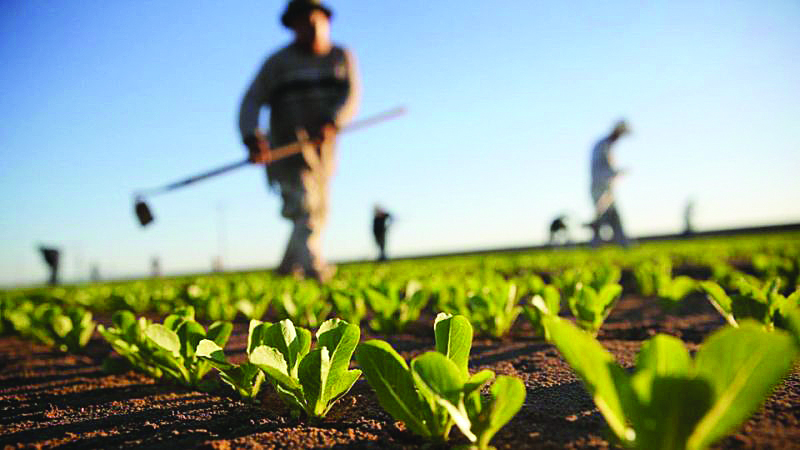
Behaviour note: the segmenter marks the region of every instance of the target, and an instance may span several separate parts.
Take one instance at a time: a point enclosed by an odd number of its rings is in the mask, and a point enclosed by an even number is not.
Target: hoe
[[[220,175],[251,164],[248,159],[235,162],[159,187],[135,193],[135,213],[141,226],[145,226],[154,221],[154,217],[144,197],[166,193],[215,176]],[[405,108],[398,107],[352,123],[341,129],[340,133],[353,131],[370,126],[383,121],[395,118],[405,113]],[[271,149],[270,154],[273,162],[301,152],[303,142],[299,141],[287,145]]]

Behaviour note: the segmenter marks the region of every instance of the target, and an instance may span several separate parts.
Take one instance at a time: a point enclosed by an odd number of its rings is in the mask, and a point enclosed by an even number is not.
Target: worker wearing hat
[[[606,225],[612,227],[614,240],[620,245],[627,246],[628,241],[623,229],[615,203],[612,187],[614,180],[625,172],[614,167],[612,155],[612,147],[620,137],[631,132],[625,121],[620,120],[614,126],[610,134],[599,141],[593,148],[591,158],[591,194],[595,207],[595,220],[588,224],[593,230],[592,244],[598,244],[602,241],[599,230]]]
[[[280,274],[298,274],[325,281],[332,275],[333,268],[326,264],[321,254],[321,235],[327,215],[328,201],[328,184],[335,165],[335,133],[355,115],[360,87],[354,58],[351,52],[330,42],[330,21],[334,12],[318,0],[291,0],[279,20],[293,32],[293,41],[267,58],[247,90],[240,108],[239,125],[242,138],[250,153],[250,160],[255,163],[267,163],[268,185],[279,190],[283,201],[282,216],[293,222],[293,229],[282,261],[277,270]],[[270,163],[270,148],[286,145],[298,140],[304,141],[302,154]],[[269,132],[266,136],[258,129],[259,115],[262,105],[270,108]]]

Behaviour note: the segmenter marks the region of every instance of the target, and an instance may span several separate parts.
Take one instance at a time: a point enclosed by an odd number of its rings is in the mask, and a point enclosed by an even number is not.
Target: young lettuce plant
[[[713,334],[704,341],[693,360],[681,341],[671,336],[659,335],[645,342],[638,356],[635,371],[629,375],[600,344],[596,339],[564,320],[551,316],[544,320],[551,341],[582,380],[613,433],[626,446],[643,449],[677,450],[682,449],[697,450],[706,448],[732,431],[752,414],[768,396],[773,388],[791,369],[799,350],[792,337],[780,331],[768,332],[753,322],[744,323],[738,328],[727,327]]]
[[[570,297],[568,303],[571,311],[576,320],[577,325],[583,329],[596,335],[605,320],[622,293],[622,286],[616,283],[604,285],[599,291],[590,286],[579,283],[576,287],[574,296]]]
[[[559,273],[554,276],[552,282],[560,291],[563,298],[570,299],[576,295],[580,286],[588,286],[598,292],[607,285],[613,285],[618,283],[621,277],[621,269],[614,265],[601,265],[596,267],[584,268],[575,268],[567,269]]]
[[[331,291],[331,298],[336,310],[336,315],[351,324],[359,325],[363,320],[367,312],[367,308],[363,290],[355,289],[336,289]]]
[[[436,351],[427,352],[413,359],[410,365],[385,341],[371,340],[361,344],[357,351],[356,357],[369,383],[375,392],[382,407],[397,420],[403,421],[412,432],[436,443],[446,442],[453,424],[457,426],[476,448],[485,449],[496,432],[518,412],[524,402],[525,392],[524,385],[518,378],[499,376],[490,389],[490,397],[481,397],[480,389],[495,377],[492,371],[486,369],[470,376],[468,369],[468,362],[472,341],[472,327],[465,317],[439,313],[434,324]]]
[[[215,341],[204,339],[199,342],[196,352],[197,357],[209,362],[211,366],[218,370],[222,381],[227,384],[247,402],[255,402],[260,391],[261,386],[264,380],[264,374],[256,365],[249,361],[236,365],[227,361],[222,348]],[[248,342],[246,351],[249,356],[256,347],[263,344],[263,334],[265,329],[272,324],[251,320],[249,326]]]
[[[360,328],[339,319],[330,319],[322,323],[316,334],[317,342],[316,348],[311,352],[311,332],[295,326],[289,319],[273,324],[261,324],[255,328],[256,334],[251,340],[251,344],[255,346],[249,354],[249,362],[264,371],[281,398],[297,416],[303,411],[311,420],[317,420],[325,417],[335,402],[347,393],[360,376],[361,370],[349,370],[350,360],[360,338]]]
[[[92,319],[92,313],[81,307],[69,307],[65,310],[55,305],[47,305],[49,306],[37,320],[47,338],[45,342],[65,352],[78,352],[86,346],[95,328],[95,323]]]
[[[373,313],[373,317],[369,324],[371,329],[379,333],[392,334],[401,332],[409,322],[416,320],[427,303],[429,298],[428,292],[422,289],[422,284],[415,280],[411,280],[403,284],[399,283],[385,282],[365,290],[366,301]]]
[[[472,324],[482,333],[498,338],[506,334],[515,322],[522,310],[518,303],[519,298],[516,284],[502,279],[495,279],[484,287],[482,291],[471,296],[468,300],[468,311],[467,316]]]
[[[634,274],[638,284],[640,293],[645,296],[657,296],[667,308],[673,308],[685,297],[692,291],[697,288],[697,282],[690,277],[686,276],[682,276],[672,277],[672,266],[671,261],[667,258],[656,261],[647,261],[638,265],[634,270]]]
[[[321,288],[316,282],[308,281],[299,282],[295,282],[289,286],[280,298],[280,308],[287,318],[300,325],[311,327],[318,327],[330,313],[332,309],[332,304],[325,299]]]
[[[707,295],[709,301],[726,320],[731,326],[738,327],[738,322],[744,319],[752,319],[762,324],[766,329],[771,330],[776,326],[786,329],[787,318],[789,311],[800,303],[800,291],[796,291],[787,298],[779,293],[780,279],[775,278],[762,287],[758,285],[753,285],[746,278],[741,278],[735,283],[738,292],[728,295],[720,285],[713,281],[700,282],[700,286]]]
[[[100,323],[97,327],[98,331],[117,353],[126,360],[135,369],[157,379],[162,377],[162,371],[154,360],[153,354],[158,351],[157,347],[150,343],[145,336],[145,331],[151,322],[143,317],[137,319],[131,311],[123,310],[114,313],[112,317],[112,327],[106,328]]]
[[[260,293],[260,294],[239,298],[234,304],[235,308],[243,315],[250,320],[259,320],[266,314],[272,299],[272,293]]]
[[[551,315],[558,315],[560,308],[560,297],[559,292],[554,286],[542,284],[540,288],[532,290],[532,296],[528,304],[524,308],[524,312],[531,324],[536,335],[547,338],[546,330],[543,324],[544,317]]]
[[[211,369],[210,363],[198,357],[195,351],[200,341],[204,339],[213,340],[220,348],[226,343],[232,330],[232,325],[228,322],[215,322],[206,330],[194,320],[194,308],[186,305],[165,318],[163,324],[154,324],[143,318],[136,320],[131,312],[122,312],[114,315],[113,320],[115,328],[106,329],[102,327],[98,328],[100,332],[120,355],[126,358],[135,367],[155,377],[167,377],[181,384],[191,387],[201,386],[202,377]]]
[[[51,303],[42,303],[35,307],[29,302],[23,302],[19,305],[15,306],[4,313],[5,319],[9,321],[17,332],[24,337],[31,337],[48,346],[58,348],[60,351],[78,353],[86,346],[95,328],[95,323],[90,312],[79,306],[72,306],[64,307]]]

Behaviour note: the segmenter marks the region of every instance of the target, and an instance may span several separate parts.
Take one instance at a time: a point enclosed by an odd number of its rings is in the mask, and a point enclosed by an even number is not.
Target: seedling
[[[411,280],[405,283],[398,283],[384,282],[368,288],[364,291],[367,303],[374,314],[373,318],[369,323],[371,329],[379,333],[392,334],[400,332],[405,328],[408,323],[417,319],[428,301],[429,295],[427,291],[422,290],[422,285],[417,281]]]
[[[498,338],[506,334],[514,324],[522,309],[519,305],[519,296],[516,284],[502,279],[494,279],[486,285],[482,291],[469,297],[466,314],[471,324],[475,326],[480,332]]]
[[[614,434],[624,445],[642,449],[704,449],[731,432],[757,409],[774,387],[792,368],[799,349],[792,337],[782,331],[768,332],[754,322],[741,323],[739,328],[728,327],[713,334],[703,342],[693,361],[680,339],[660,334],[643,344],[633,375],[628,375],[596,339],[564,320],[550,316],[545,321],[551,341],[581,379]]]
[[[746,278],[740,278],[736,284],[736,292],[728,295],[723,288],[713,281],[705,281],[700,283],[701,288],[707,295],[709,301],[726,320],[731,325],[736,327],[742,319],[752,319],[762,324],[766,329],[770,330],[778,326],[786,329],[789,311],[800,304],[800,289],[787,297],[782,296],[779,291],[781,279],[775,278],[762,287],[751,284]]]
[[[547,338],[546,330],[543,324],[544,317],[551,315],[558,315],[560,308],[560,298],[558,290],[554,286],[548,285],[542,285],[539,290],[534,290],[532,298],[529,301],[529,305],[525,306],[524,311],[534,330],[537,335]]]
[[[215,341],[204,339],[199,342],[196,351],[197,357],[209,362],[214,368],[218,370],[222,381],[230,386],[246,401],[255,402],[260,391],[261,386],[264,380],[264,373],[255,365],[248,361],[238,365],[229,363],[225,357],[223,350]],[[266,326],[270,326],[257,320],[250,320],[247,353],[250,355],[257,345],[261,345],[261,337]]]
[[[97,327],[99,331],[119,354],[127,359],[135,367],[155,377],[166,377],[189,387],[199,387],[203,377],[211,368],[211,363],[197,356],[196,349],[201,340],[208,339],[221,347],[227,342],[233,326],[228,322],[214,322],[207,331],[194,320],[194,308],[187,306],[166,317],[163,324],[154,324],[143,318],[136,320],[131,312],[120,312],[114,315],[114,328]]]
[[[576,287],[575,293],[568,301],[570,309],[579,327],[596,335],[603,323],[610,313],[622,293],[622,286],[616,283],[604,285],[598,292],[595,288],[579,283]]]
[[[329,319],[322,324],[316,334],[317,342],[316,348],[311,352],[311,332],[295,326],[289,319],[273,324],[261,324],[254,328],[249,345],[255,346],[249,353],[249,362],[263,370],[281,398],[298,417],[303,412],[312,420],[317,420],[325,417],[337,400],[348,392],[361,374],[361,370],[349,370],[349,363],[360,338],[360,328],[339,319]]]
[[[498,377],[490,389],[490,398],[481,398],[480,389],[495,377],[491,370],[484,370],[472,375],[468,372],[468,362],[472,339],[472,328],[467,318],[440,313],[437,317],[434,326],[437,351],[427,352],[413,359],[410,365],[385,341],[371,340],[360,345],[357,352],[357,359],[369,383],[375,392],[382,407],[397,420],[402,420],[412,432],[434,442],[445,442],[454,423],[475,447],[485,449],[496,432],[518,412],[524,402],[525,392],[523,383],[518,379],[504,376]]]
[[[697,288],[697,283],[691,278],[687,276],[678,276],[673,278],[672,273],[672,265],[669,259],[664,258],[654,262],[650,261],[642,263],[635,267],[634,272],[639,288],[640,294],[647,296],[655,296],[660,299],[667,308],[672,308],[691,292]]]
[[[3,314],[4,321],[8,321],[16,332],[25,337],[31,337],[48,346],[57,348],[64,352],[80,352],[86,345],[91,337],[95,327],[91,312],[77,306],[62,307],[51,303],[43,303],[37,306],[28,301],[12,306],[10,300]]]

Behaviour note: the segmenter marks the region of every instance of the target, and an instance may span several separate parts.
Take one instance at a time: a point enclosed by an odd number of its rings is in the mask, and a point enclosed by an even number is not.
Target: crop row
[[[412,432],[436,443],[447,440],[454,425],[476,448],[487,448],[492,437],[523,405],[526,389],[520,380],[484,371],[470,374],[468,364],[473,332],[498,337],[510,331],[522,314],[537,333],[553,344],[581,378],[616,439],[626,446],[641,448],[707,448],[749,417],[792,367],[800,349],[800,293],[797,289],[800,246],[796,240],[709,242],[679,248],[643,245],[629,254],[612,251],[497,255],[344,267],[333,282],[325,285],[257,273],[203,276],[63,288],[8,291],[0,295],[0,332],[20,334],[66,351],[78,352],[96,329],[90,311],[112,312],[112,326],[96,328],[130,366],[150,376],[205,390],[216,380],[206,376],[211,370],[246,401],[255,401],[266,380],[294,413],[311,421],[321,419],[363,374],[384,409]],[[624,291],[638,293],[671,309],[694,291],[705,296],[727,321],[728,325],[707,338],[692,359],[679,339],[661,334],[643,344],[634,372],[624,371],[594,337]],[[438,314],[434,323],[435,349],[406,362],[385,340],[360,341],[361,324],[382,335],[400,332],[426,309]],[[240,315],[250,319],[246,362],[233,365],[223,351],[235,319]],[[169,313],[161,323],[151,321],[152,313]],[[214,323],[206,328],[195,319],[195,314]],[[672,268],[692,267],[689,277]],[[350,368],[353,355],[359,368]]]

